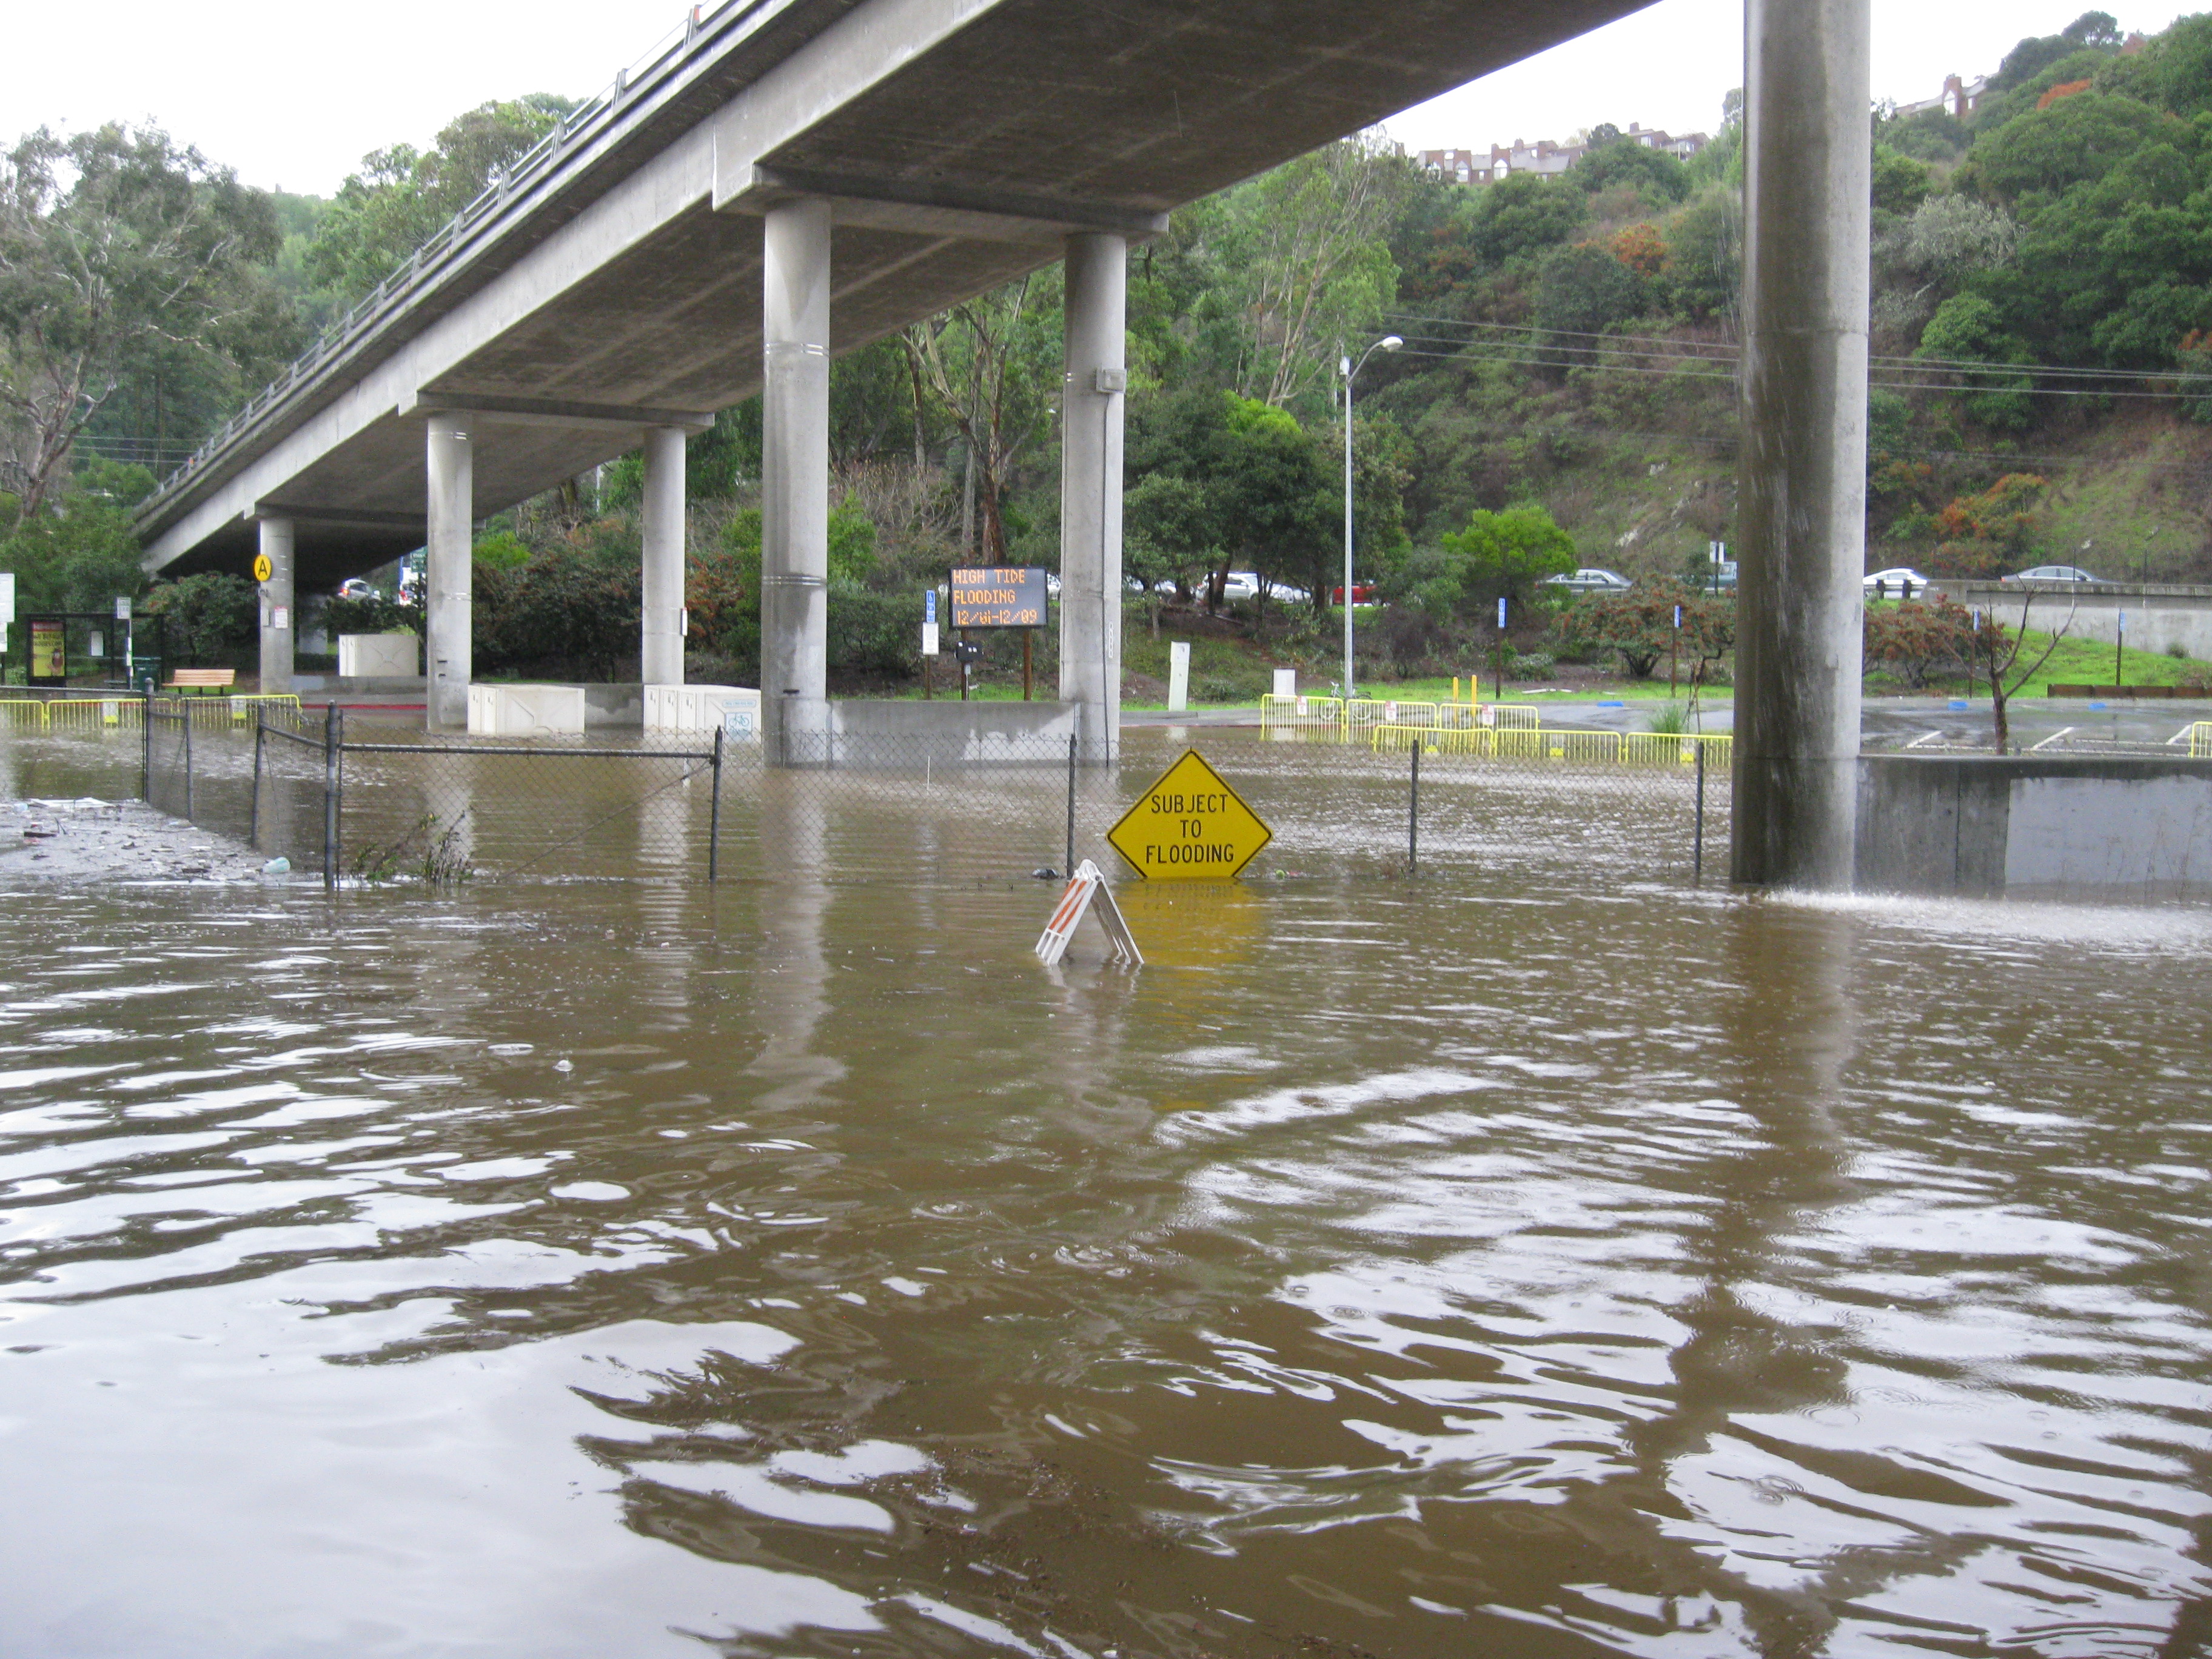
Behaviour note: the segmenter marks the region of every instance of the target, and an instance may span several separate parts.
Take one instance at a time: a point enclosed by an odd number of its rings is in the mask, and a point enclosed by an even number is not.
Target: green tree
[[[2018,116],[1978,139],[1962,172],[1961,183],[1985,198],[2003,204],[2055,197],[2078,185],[2100,179],[2125,161],[2154,144],[2167,144],[2184,153],[2195,149],[2194,135],[2179,118],[2133,100],[2099,94],[2091,91]]]
[[[1560,245],[1583,228],[1589,217],[1589,195],[1571,183],[1527,173],[1513,174],[1484,189],[1477,197],[1467,232],[1468,242],[1486,264],[1495,268],[1513,260],[1539,255]]]
[[[1558,343],[1570,350],[1587,349],[1586,343],[1574,337],[1596,335],[1641,314],[1650,295],[1645,280],[1606,250],[1587,244],[1556,251],[1542,265],[1534,318],[1540,328],[1559,338]]]
[[[1932,169],[1925,163],[1905,155],[1889,146],[1875,144],[1871,173],[1871,203],[1875,209],[1901,216],[1913,212],[1928,198],[1931,186]]]
[[[1522,505],[1496,512],[1476,509],[1463,529],[1441,537],[1442,549],[1455,561],[1455,610],[1462,615],[1487,611],[1499,597],[1508,598],[1516,609],[1528,603],[1544,579],[1575,569],[1578,558],[1573,540],[1543,506]]]
[[[1400,210],[1415,196],[1417,174],[1409,163],[1380,137],[1364,135],[1325,146],[1231,191],[1224,204],[1221,276],[1244,323],[1243,349],[1235,386],[1240,394],[1281,407],[1329,386],[1343,343],[1374,333],[1395,295],[1398,272],[1389,253],[1389,236]]]
[[[512,101],[487,103],[460,115],[441,130],[428,152],[402,143],[366,155],[361,172],[348,177],[331,203],[307,254],[306,267],[314,281],[328,286],[349,306],[370,291],[576,107],[574,101],[549,94],[534,94]]]
[[[22,138],[0,163],[0,477],[27,518],[38,516],[63,481],[72,446],[130,377],[161,363],[186,366],[234,395],[241,365],[290,343],[288,309],[260,267],[276,252],[276,228],[267,198],[156,129],[110,125],[62,137],[44,128]]]
[[[237,654],[258,638],[258,599],[255,586],[240,576],[220,573],[199,573],[155,586],[148,593],[143,611],[155,625],[141,635],[142,643],[149,646],[158,640],[167,651],[181,652],[188,665],[205,665],[213,659]]]
[[[1602,143],[1594,134],[1591,146],[1570,168],[1566,178],[1591,196],[1620,185],[1630,186],[1650,206],[1662,207],[1684,201],[1690,193],[1692,180],[1683,161],[1672,155],[1618,135]]]

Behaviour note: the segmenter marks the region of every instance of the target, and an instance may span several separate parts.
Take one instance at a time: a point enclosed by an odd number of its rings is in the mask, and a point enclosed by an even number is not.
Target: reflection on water
[[[1109,972],[1092,937],[1056,975],[1028,957],[1049,891],[1033,883],[505,887],[454,895],[108,892],[10,903],[0,920],[0,1484],[26,1501],[0,1508],[0,1654],[982,1655],[2183,1654],[2206,1641],[2205,1079],[2212,928],[2165,913],[1758,900],[1589,879],[1526,848],[1516,869],[1125,891],[1149,966]],[[797,795],[761,820],[799,868],[833,864],[842,829]]]

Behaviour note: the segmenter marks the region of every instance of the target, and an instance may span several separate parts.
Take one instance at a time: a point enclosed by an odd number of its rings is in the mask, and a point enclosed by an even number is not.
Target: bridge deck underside
[[[765,173],[851,181],[901,202],[1065,204],[1069,215],[1159,213],[1189,202],[1484,73],[1639,8],[1619,0],[1137,0],[1104,9],[1050,0],[1001,0],[753,158]],[[711,412],[754,394],[761,381],[761,231],[743,195],[718,213],[702,179],[659,220],[486,339],[447,362],[426,362],[418,394],[456,406],[474,397]],[[389,410],[362,419],[258,499],[295,509],[300,581],[325,586],[421,544],[426,484],[422,420]],[[839,221],[833,248],[832,350],[846,352],[1060,257],[1061,242],[1049,228],[971,235],[949,232],[918,214],[915,228]],[[484,420],[473,440],[476,513],[487,516],[635,447],[635,428]],[[572,202],[461,273],[414,326],[422,338],[584,210]],[[249,500],[188,546],[167,548],[169,570],[246,568],[255,547]]]

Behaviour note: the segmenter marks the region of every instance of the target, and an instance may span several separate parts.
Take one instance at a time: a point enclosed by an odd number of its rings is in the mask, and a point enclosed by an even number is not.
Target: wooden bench
[[[234,685],[236,670],[230,668],[180,668],[176,670],[162,689],[180,693],[228,692]]]

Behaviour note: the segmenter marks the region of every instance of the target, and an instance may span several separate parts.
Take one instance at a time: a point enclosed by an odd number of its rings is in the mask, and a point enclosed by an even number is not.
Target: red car
[[[1376,590],[1374,584],[1356,582],[1352,585],[1353,604],[1357,605],[1374,604],[1376,600]],[[1340,605],[1343,604],[1344,588],[1340,584],[1332,588],[1330,595],[1331,603]]]

